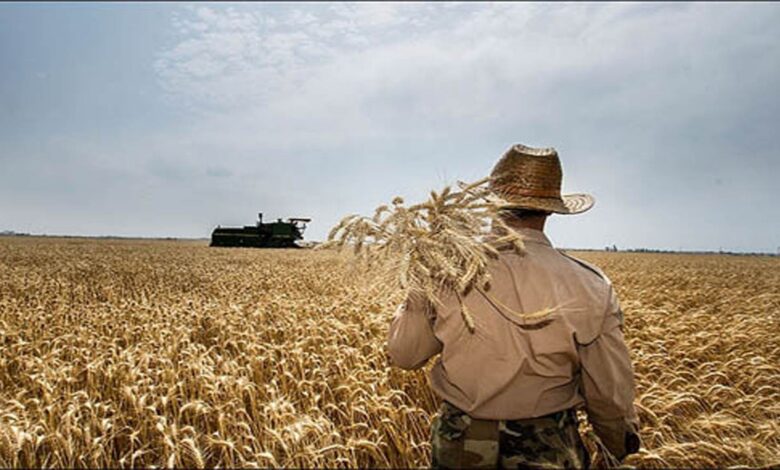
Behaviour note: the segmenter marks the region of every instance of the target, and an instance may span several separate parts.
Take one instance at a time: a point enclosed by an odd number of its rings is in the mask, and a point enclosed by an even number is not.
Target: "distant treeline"
[[[113,240],[164,240],[168,241],[187,240],[207,240],[207,238],[193,238],[161,237],[120,236],[108,235],[69,235],[47,234],[34,234],[18,232],[7,230],[0,231],[0,236],[21,237],[59,238],[74,239],[90,239]]]
[[[639,248],[619,249],[615,244],[602,249],[584,248],[563,248],[563,250],[568,251],[597,252],[602,251],[610,252],[643,253],[680,254],[715,254],[739,256],[780,256],[780,247],[777,253],[759,252],[736,252],[720,250],[718,251],[701,251],[669,250],[645,248]],[[34,234],[5,230],[0,232],[0,236],[31,237],[74,238],[111,239],[121,240],[125,239],[130,240],[164,240],[168,241],[185,240],[209,240],[206,238],[188,238],[166,237],[136,237],[114,236],[109,235],[99,236],[61,235]],[[301,242],[301,246],[308,247],[313,247],[321,243],[316,241]]]
[[[9,230],[3,230],[5,231],[0,231],[0,236],[32,236],[31,234],[27,233],[21,233]]]
[[[566,248],[567,251],[575,251],[596,252],[600,251],[613,252],[638,253],[650,253],[673,254],[715,254],[741,256],[780,256],[780,248],[777,253],[759,252],[736,252],[724,250],[713,251],[711,250],[673,250],[663,249],[637,248],[619,249],[614,245],[611,246],[607,246],[603,249],[579,248]]]

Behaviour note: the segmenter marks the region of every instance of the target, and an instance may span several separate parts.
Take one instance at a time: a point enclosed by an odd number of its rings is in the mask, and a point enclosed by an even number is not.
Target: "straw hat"
[[[577,194],[561,195],[562,168],[557,152],[554,148],[534,148],[518,144],[513,146],[501,157],[492,170],[489,184],[490,189],[499,199],[499,205],[503,208],[518,208],[565,214],[574,214],[581,213],[591,208],[596,200],[589,194]]]

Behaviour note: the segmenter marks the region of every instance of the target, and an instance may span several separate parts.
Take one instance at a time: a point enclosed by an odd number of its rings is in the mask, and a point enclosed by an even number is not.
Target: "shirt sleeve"
[[[421,297],[411,296],[397,308],[389,329],[387,346],[391,364],[406,370],[412,370],[422,367],[433,356],[442,351],[442,343],[435,337],[432,324],[433,306],[425,299]]]
[[[613,293],[609,309],[600,336],[587,345],[580,345],[581,377],[581,384],[589,420],[596,434],[611,453],[620,460],[629,454],[638,452],[640,444],[638,433],[639,423],[633,403],[635,392],[633,369],[622,331],[623,314]]]

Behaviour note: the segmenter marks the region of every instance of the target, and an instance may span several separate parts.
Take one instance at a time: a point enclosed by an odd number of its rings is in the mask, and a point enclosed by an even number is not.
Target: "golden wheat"
[[[410,296],[421,296],[434,305],[440,304],[440,295],[454,293],[460,301],[472,289],[480,290],[487,296],[486,288],[490,281],[489,261],[498,257],[498,247],[507,246],[522,254],[524,247],[521,235],[509,227],[501,216],[501,201],[488,190],[488,177],[470,184],[460,183],[460,190],[454,191],[448,186],[440,192],[432,191],[427,201],[407,207],[401,197],[393,198],[392,206],[382,205],[376,209],[373,217],[348,215],[329,231],[328,240],[320,249],[351,247],[356,256],[354,268],[366,274],[381,297],[397,293],[403,298]],[[476,323],[462,300],[460,304],[462,317],[469,331],[474,332]],[[528,315],[532,318],[541,315],[537,312]],[[526,316],[525,312],[514,312],[520,316]]]
[[[398,295],[379,296],[365,287],[348,267],[347,256],[325,251],[211,249],[199,242],[105,241],[66,239],[0,238],[0,467],[199,467],[224,466],[353,467],[360,466],[415,467],[429,464],[429,425],[437,404],[423,371],[405,372],[388,367],[384,347],[389,312],[399,300]],[[626,463],[646,467],[761,466],[780,465],[780,344],[777,333],[780,319],[780,258],[761,257],[580,253],[582,257],[603,267],[619,291],[626,317],[626,336],[632,352],[638,384],[637,406],[642,424],[643,450]]]

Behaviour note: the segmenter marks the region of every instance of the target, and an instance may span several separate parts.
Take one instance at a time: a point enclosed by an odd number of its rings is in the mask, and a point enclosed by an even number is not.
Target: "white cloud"
[[[284,8],[277,11],[209,7],[187,8],[173,19],[172,26],[179,36],[178,42],[160,54],[155,65],[162,86],[175,98],[188,105],[222,109],[262,104],[272,97],[291,93],[317,76],[318,70],[344,54],[364,50],[376,42],[376,34],[390,34],[399,26],[419,27],[421,23],[410,12],[421,10],[420,6],[375,3],[371,4],[351,4],[313,5],[314,11]]]
[[[719,54],[709,48],[724,33],[742,31],[755,16],[748,8],[725,9],[710,5],[656,6],[616,4],[555,6],[534,4],[460,5],[455,9],[426,4],[357,4],[311,5],[311,9],[239,10],[201,7],[176,20],[178,25],[189,25],[178,43],[161,54],[156,66],[162,86],[181,103],[231,113],[279,111],[289,108],[315,114],[335,104],[349,116],[357,110],[359,120],[399,119],[401,111],[413,115],[413,126],[434,118],[447,121],[497,119],[500,114],[542,113],[561,105],[554,88],[582,79],[585,86],[612,87],[603,95],[619,105],[627,89],[654,93],[668,81],[692,76],[682,67],[713,66],[725,54],[739,54],[739,44],[723,44]],[[696,84],[680,83],[696,91]],[[658,105],[649,99],[644,106]]]

